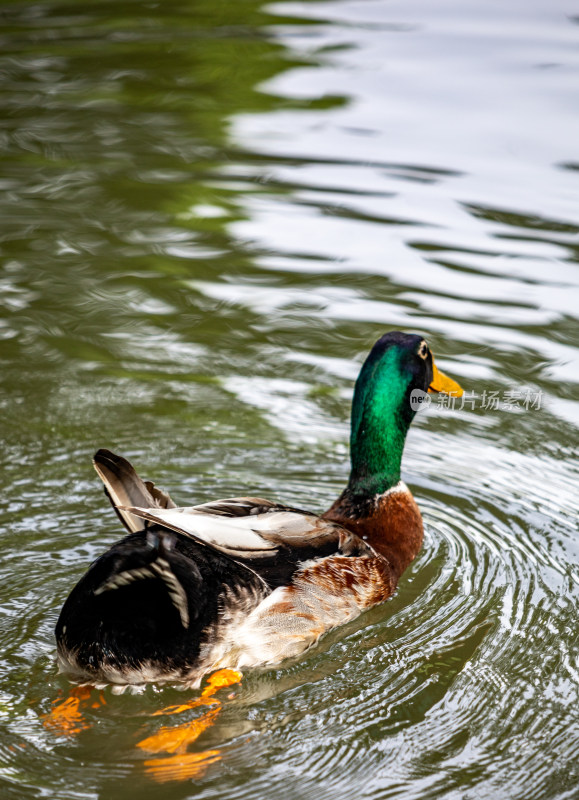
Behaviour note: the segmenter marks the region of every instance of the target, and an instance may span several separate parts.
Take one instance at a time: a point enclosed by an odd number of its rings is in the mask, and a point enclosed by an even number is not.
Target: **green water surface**
[[[0,315],[2,490],[0,549],[0,797],[120,800],[133,797],[313,800],[406,798],[560,800],[579,797],[579,541],[578,537],[579,315],[579,16],[568,0],[440,0],[327,0],[266,3],[238,0],[52,2],[0,2]],[[425,335],[443,369],[463,384],[468,399],[451,410],[435,402],[414,421],[402,468],[425,517],[425,545],[392,600],[330,637],[298,663],[244,676],[214,724],[188,751],[219,750],[219,759],[194,777],[159,785],[148,776],[137,742],[175,720],[150,714],[184,698],[173,689],[149,687],[141,696],[103,694],[105,705],[85,711],[89,727],[77,737],[60,737],[41,723],[53,701],[69,690],[56,668],[53,629],[62,601],[93,559],[123,534],[90,464],[99,446],[124,454],[183,505],[250,492],[322,512],[347,480],[349,405],[359,365],[375,339],[393,328]]]

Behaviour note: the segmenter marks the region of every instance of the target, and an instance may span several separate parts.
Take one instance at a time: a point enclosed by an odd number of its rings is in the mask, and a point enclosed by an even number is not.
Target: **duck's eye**
[[[420,345],[418,350],[418,354],[422,359],[426,359],[428,357],[429,351],[427,343],[423,340]]]

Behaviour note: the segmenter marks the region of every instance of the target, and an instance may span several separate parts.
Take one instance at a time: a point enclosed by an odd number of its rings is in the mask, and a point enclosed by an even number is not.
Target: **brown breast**
[[[399,491],[392,491],[361,501],[357,501],[349,495],[347,489],[336,501],[329,510],[322,515],[325,519],[334,521],[361,537],[389,561],[395,582],[416,556],[420,549],[423,539],[423,524],[419,509],[410,491],[406,489]]]

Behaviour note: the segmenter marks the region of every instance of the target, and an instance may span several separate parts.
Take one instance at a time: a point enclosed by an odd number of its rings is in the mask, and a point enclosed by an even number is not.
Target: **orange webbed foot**
[[[144,751],[151,753],[164,753],[174,754],[167,758],[151,759],[145,762],[146,773],[159,782],[188,779],[203,774],[207,767],[221,758],[220,750],[210,750],[195,754],[187,753],[186,748],[206,730],[213,725],[222,708],[222,702],[213,696],[219,689],[228,687],[240,682],[242,677],[239,671],[228,669],[222,669],[210,676],[206,687],[200,697],[186,704],[171,706],[154,713],[155,715],[180,713],[182,711],[205,705],[211,706],[202,716],[190,722],[171,727],[164,726],[155,734],[139,742],[137,746]]]
[[[202,776],[210,765],[220,760],[221,756],[219,750],[209,750],[196,754],[183,753],[163,758],[152,759],[145,761],[145,772],[156,781],[161,783],[171,781],[182,781]]]
[[[89,686],[77,686],[72,688],[67,698],[63,700],[55,700],[49,713],[42,718],[43,726],[59,735],[72,737],[89,728],[90,724],[83,716],[82,709],[88,707],[93,688]],[[96,708],[105,703],[104,696],[100,693],[99,698],[91,704],[91,708]]]

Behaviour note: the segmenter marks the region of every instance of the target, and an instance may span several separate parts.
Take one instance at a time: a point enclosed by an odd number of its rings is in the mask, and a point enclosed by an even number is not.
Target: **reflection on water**
[[[576,88],[578,67],[576,11],[564,0],[525,3],[323,2],[61,3],[0,3],[2,117],[0,121],[0,310],[4,516],[0,637],[0,779],[3,797],[104,797],[157,796],[136,743],[156,733],[154,712],[184,700],[175,690],[150,688],[140,697],[104,695],[105,705],[86,711],[89,728],[71,742],[43,729],[41,719],[68,684],[55,674],[53,628],[61,603],[88,563],[121,534],[91,473],[90,458],[97,446],[117,449],[184,503],[250,490],[321,511],[335,498],[347,476],[347,425],[353,381],[369,345],[387,328],[425,333],[440,363],[471,392],[532,392],[542,398],[539,409],[472,408],[419,414],[409,438],[403,468],[425,515],[426,543],[393,599],[344,631],[334,632],[306,660],[264,673],[249,674],[189,752],[219,751],[222,759],[196,778],[163,786],[166,797],[262,797],[571,798],[579,781],[579,664],[575,629],[579,602],[579,548],[577,536],[577,263],[579,249]]]

